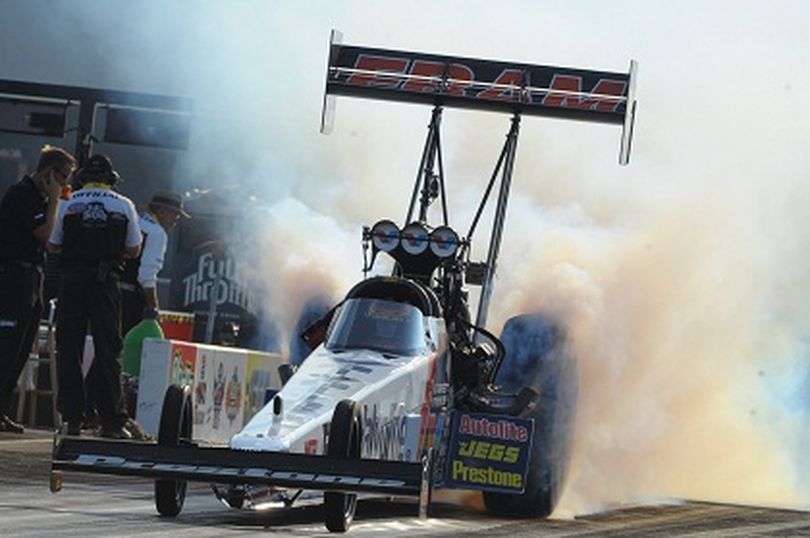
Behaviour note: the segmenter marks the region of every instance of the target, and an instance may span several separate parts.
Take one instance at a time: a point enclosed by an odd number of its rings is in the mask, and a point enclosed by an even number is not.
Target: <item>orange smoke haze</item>
[[[498,304],[502,312],[552,310],[564,321],[579,368],[580,384],[577,425],[569,486],[556,515],[596,511],[616,504],[668,497],[799,506],[806,502],[794,481],[796,456],[787,447],[796,432],[772,421],[775,414],[790,418],[767,393],[764,383],[772,368],[791,367],[786,361],[774,362],[770,349],[782,339],[762,318],[773,298],[759,296],[755,282],[769,275],[757,275],[749,257],[762,255],[748,250],[741,240],[745,233],[756,233],[745,220],[744,201],[725,198],[720,202],[686,200],[655,208],[633,225],[605,230],[584,221],[570,227],[549,220],[538,207],[538,212],[512,215],[537,230],[536,247],[515,251],[516,271],[502,277],[501,288],[517,287]]]

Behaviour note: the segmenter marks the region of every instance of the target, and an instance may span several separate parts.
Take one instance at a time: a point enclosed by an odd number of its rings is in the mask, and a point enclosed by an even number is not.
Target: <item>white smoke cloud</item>
[[[306,302],[313,297],[324,296],[337,302],[347,289],[362,276],[357,261],[363,257],[357,238],[361,229],[347,227],[292,198],[287,198],[269,207],[260,209],[250,219],[256,231],[252,232],[247,241],[238,242],[233,250],[247,262],[242,268],[249,268],[245,276],[251,284],[251,288],[262,293],[265,309],[280,325],[286,335],[290,335]]]

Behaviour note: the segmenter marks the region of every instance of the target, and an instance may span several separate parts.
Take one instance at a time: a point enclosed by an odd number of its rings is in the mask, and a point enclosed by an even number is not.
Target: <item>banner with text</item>
[[[474,489],[518,494],[524,491],[531,452],[533,425],[533,420],[520,419],[512,417],[478,413],[456,412],[453,417],[451,427],[449,448],[446,461],[444,486],[461,489]]]

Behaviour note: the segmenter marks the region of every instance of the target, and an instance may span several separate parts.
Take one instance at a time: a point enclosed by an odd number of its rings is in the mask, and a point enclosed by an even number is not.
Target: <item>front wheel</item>
[[[167,390],[163,402],[157,442],[161,446],[177,446],[184,442],[190,442],[192,437],[192,419],[191,390],[189,386],[170,385]],[[187,485],[187,481],[162,479],[155,481],[155,501],[157,510],[160,515],[166,517],[176,517],[181,511],[185,500]]]
[[[360,458],[362,437],[359,407],[357,403],[347,399],[338,403],[333,414],[330,426],[327,455],[331,457],[350,459]],[[325,524],[329,532],[347,532],[352,522],[357,508],[357,494],[337,492],[324,492]]]

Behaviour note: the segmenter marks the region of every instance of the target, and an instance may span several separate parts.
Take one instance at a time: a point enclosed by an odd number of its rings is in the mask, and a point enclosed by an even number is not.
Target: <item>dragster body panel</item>
[[[329,426],[335,406],[342,400],[349,399],[360,403],[363,436],[362,453],[363,458],[409,461],[418,461],[422,429],[427,418],[432,384],[437,375],[442,379],[446,368],[446,338],[443,320],[429,319],[428,325],[437,345],[415,355],[394,355],[365,349],[330,351],[320,344],[273,399],[280,399],[280,405],[271,400],[229,443],[230,448],[242,450],[276,451],[323,455],[328,442]]]

